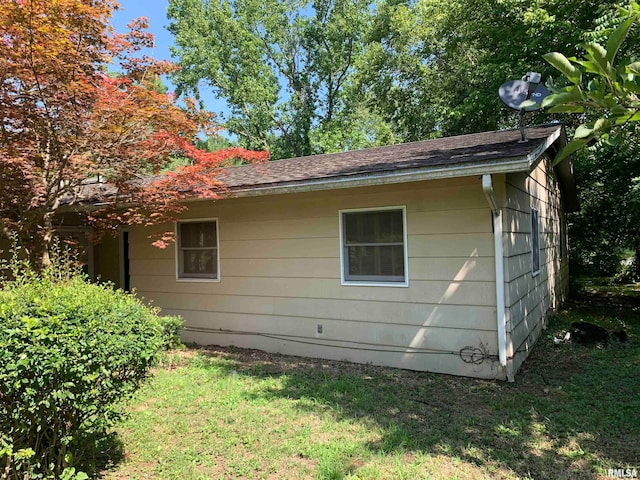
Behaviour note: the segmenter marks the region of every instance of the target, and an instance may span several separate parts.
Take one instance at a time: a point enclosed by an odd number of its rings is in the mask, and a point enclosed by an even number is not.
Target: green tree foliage
[[[560,74],[565,85],[559,86],[550,81],[554,94],[545,99],[543,106],[549,107],[550,113],[567,113],[583,115],[587,121],[578,126],[571,141],[557,157],[556,162],[595,140],[601,138],[613,144],[620,143],[631,125],[640,121],[640,62],[620,51],[631,29],[640,17],[640,8],[636,2],[632,0],[629,9],[625,10],[618,26],[609,33],[606,47],[595,41],[583,44],[584,53],[582,58],[571,57],[567,58],[563,53],[555,52],[548,53],[543,56]],[[638,41],[632,41],[631,45],[635,50]]]
[[[572,272],[601,276],[610,276],[616,274],[621,268],[620,259],[627,257],[629,250],[635,254],[635,271],[631,271],[627,279],[640,278],[637,271],[640,246],[640,145],[638,138],[640,131],[636,128],[629,132],[626,140],[619,145],[608,145],[604,140],[594,147],[582,149],[574,155],[576,178],[579,185],[580,211],[572,216],[570,228]]]
[[[180,92],[194,92],[197,96],[202,88],[211,88],[217,97],[225,99],[231,112],[224,122],[230,133],[237,135],[240,145],[271,151],[273,158],[306,155],[389,142],[393,140],[383,121],[364,106],[353,79],[354,71],[364,51],[364,38],[373,14],[370,0],[316,0],[310,3],[302,0],[283,2],[275,0],[170,0],[168,14],[171,21],[169,29],[175,36],[174,54],[178,57],[181,69],[174,78]]]
[[[545,59],[561,74],[560,81],[549,83],[554,93],[543,102],[550,112],[575,114],[578,125],[571,141],[558,155],[556,162],[573,152],[576,159],[576,174],[580,187],[581,211],[574,216],[571,230],[574,241],[572,260],[579,271],[599,275],[612,275],[620,269],[620,260],[629,250],[635,254],[635,268],[630,270],[626,280],[640,279],[640,150],[637,140],[640,126],[640,62],[636,61],[640,46],[637,25],[640,12],[637,2],[632,1],[627,8],[612,9],[598,19],[595,30],[587,34],[582,56],[578,58],[555,52],[544,55]]]
[[[508,79],[517,79],[530,70],[539,71],[545,76],[554,70],[541,57],[552,48],[575,54],[585,32],[592,30],[599,11],[603,12],[616,2],[597,0],[577,2],[565,0],[531,1],[517,0],[490,0],[483,2],[468,0],[421,0],[409,1],[387,0],[380,8],[371,33],[371,42],[366,49],[362,81],[369,86],[369,101],[378,107],[384,119],[391,123],[394,133],[403,140],[419,140],[434,135],[450,135],[480,131],[515,125],[516,115],[502,105],[497,95],[498,87]],[[548,121],[549,117],[542,114],[532,121]]]
[[[175,78],[181,92],[196,92],[209,87],[229,104],[230,112],[225,124],[244,147],[271,150],[274,158],[356,148],[364,146],[488,130],[515,125],[517,115],[501,104],[496,89],[508,79],[517,79],[530,70],[540,71],[544,78],[555,71],[542,57],[549,49],[577,55],[589,31],[606,32],[618,17],[610,11],[620,0],[587,0],[578,3],[565,0],[531,1],[517,0],[390,0],[349,2],[342,0],[293,1],[289,2],[249,0],[170,0],[170,29],[176,37],[175,53],[182,68]],[[549,121],[549,113],[539,113],[530,122]]]

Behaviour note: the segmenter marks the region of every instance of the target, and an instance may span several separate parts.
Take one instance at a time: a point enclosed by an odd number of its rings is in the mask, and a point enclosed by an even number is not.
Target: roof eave
[[[554,166],[556,172],[558,176],[564,204],[567,212],[575,212],[579,210],[579,203],[573,170],[573,164],[570,156],[565,158],[559,163]],[[567,143],[566,133],[563,127],[557,129],[550,135],[535,149],[528,155],[530,166],[530,171],[534,169],[542,158],[545,152],[549,153],[552,161],[555,156]]]
[[[561,145],[567,140],[563,127],[559,124],[541,143],[525,155],[493,159],[481,162],[476,162],[464,164],[432,166],[405,170],[392,170],[344,175],[307,180],[291,181],[259,185],[252,185],[233,187],[229,187],[230,197],[247,197],[280,194],[310,192],[345,188],[362,187],[386,184],[394,184],[470,176],[480,176],[486,174],[500,174],[520,172],[529,172],[533,169],[548,150],[557,142]],[[203,198],[193,197],[185,200],[189,202],[194,202],[208,200]],[[110,203],[106,202],[101,204],[93,204],[90,208]]]
[[[315,180],[292,182],[281,184],[240,188],[232,188],[233,196],[242,197],[290,193],[296,193],[345,188],[359,187],[395,183],[401,183],[488,174],[509,173],[525,171],[530,171],[548,149],[559,139],[564,138],[564,130],[560,125],[534,149],[526,156],[503,159],[495,159],[490,162],[465,165],[434,167],[401,172],[390,171],[378,173],[369,173],[344,177],[326,178]]]
[[[560,128],[555,129],[552,133],[545,138],[543,142],[530,152],[527,156],[527,161],[528,159],[530,169],[533,169],[538,162],[542,157],[542,156],[554,143],[560,139],[561,143],[566,137],[564,133],[564,127],[559,125]]]
[[[310,192],[340,188],[349,188],[371,186],[384,184],[403,183],[488,174],[509,173],[530,170],[531,160],[526,156],[494,161],[487,163],[459,166],[431,167],[427,169],[420,169],[409,171],[372,173],[333,178],[293,182],[259,187],[231,188],[232,196],[239,197],[245,197],[278,194]]]

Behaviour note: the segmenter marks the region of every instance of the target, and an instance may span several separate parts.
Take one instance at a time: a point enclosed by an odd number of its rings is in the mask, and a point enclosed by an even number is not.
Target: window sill
[[[408,281],[402,282],[372,282],[350,281],[346,281],[344,280],[340,282],[342,286],[354,286],[377,287],[408,287],[409,285]]]
[[[175,282],[197,283],[218,283],[220,282],[220,278],[185,278],[177,277]]]

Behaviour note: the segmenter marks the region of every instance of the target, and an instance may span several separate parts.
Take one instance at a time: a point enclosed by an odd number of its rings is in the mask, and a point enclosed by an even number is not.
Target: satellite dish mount
[[[528,141],[526,137],[525,113],[529,111],[533,111],[541,108],[542,101],[551,93],[548,90],[541,82],[541,74],[539,73],[530,71],[519,80],[514,80],[508,81],[501,85],[499,89],[499,96],[504,103],[511,108],[519,111],[519,120],[518,124],[521,135],[520,143]],[[527,101],[531,101],[535,103],[528,102],[523,108],[522,104]]]

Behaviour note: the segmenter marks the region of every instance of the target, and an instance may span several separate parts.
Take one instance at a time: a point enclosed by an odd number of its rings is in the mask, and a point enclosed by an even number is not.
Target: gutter
[[[372,173],[344,178],[333,178],[292,182],[285,184],[266,185],[261,187],[244,187],[237,188],[231,187],[232,196],[237,197],[259,196],[263,195],[306,192],[328,190],[340,188],[360,187],[378,185],[421,181],[480,175],[487,173],[507,173],[529,171],[531,166],[529,156],[494,160],[489,163],[476,164],[451,167],[447,166],[409,171],[387,171],[379,173]],[[201,199],[192,199],[196,201]]]
[[[525,156],[498,159],[494,159],[490,162],[476,163],[467,165],[431,167],[409,171],[388,171],[377,173],[362,174],[344,178],[333,178],[292,182],[285,184],[275,184],[256,187],[250,187],[230,188],[233,196],[237,197],[256,196],[272,194],[295,193],[326,190],[338,188],[345,188],[409,182],[491,174],[529,171],[542,155],[562,134],[562,129],[558,128],[545,138],[535,149]]]
[[[500,159],[485,163],[459,166],[443,166],[435,168],[419,169],[408,171],[386,171],[378,173],[361,174],[344,177],[325,178],[316,180],[297,181],[284,184],[268,184],[264,186],[252,187],[230,187],[228,198],[249,197],[278,194],[297,193],[331,190],[338,188],[350,188],[402,183],[480,175],[488,173],[507,173],[529,171],[531,166],[529,156],[522,156],[509,159]],[[100,202],[68,205],[63,207],[63,211],[82,211],[89,210],[113,204],[109,200]],[[210,199],[193,197],[181,200],[185,203],[208,201]]]
[[[492,212],[494,237],[494,247],[496,287],[496,317],[497,327],[498,355],[500,366],[506,369],[506,372],[508,381],[514,381],[513,374],[507,364],[507,345],[506,322],[505,289],[503,236],[502,211],[499,207],[496,198],[492,182],[492,177],[489,173],[482,176],[482,188]]]

